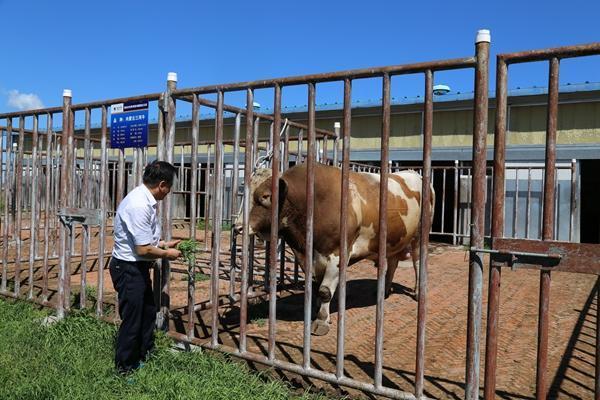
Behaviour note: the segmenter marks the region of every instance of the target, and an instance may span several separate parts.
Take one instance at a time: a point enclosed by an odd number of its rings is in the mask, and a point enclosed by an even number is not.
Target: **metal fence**
[[[470,245],[465,399],[476,399],[479,393],[483,252],[492,252],[486,350],[485,397],[494,398],[500,266],[520,264],[525,256],[541,270],[537,398],[545,398],[550,269],[598,274],[599,246],[551,241],[557,236],[556,192],[561,193],[556,179],[555,150],[558,59],[600,53],[600,44],[498,56],[498,107],[494,150],[493,185],[485,186],[492,171],[486,162],[489,32],[479,31],[473,56],[457,59],[183,89],[176,89],[176,77],[170,74],[163,93],[72,105],[70,90],[64,93],[62,107],[0,114],[5,152],[0,150],[3,194],[1,228],[3,257],[0,295],[25,298],[55,308],[60,318],[69,311],[73,274],[80,275],[79,307],[86,307],[86,278],[91,260],[97,268],[97,316],[104,316],[104,270],[107,258],[107,238],[114,210],[128,189],[140,183],[144,164],[154,158],[179,165],[179,179],[172,195],[159,207],[165,240],[170,240],[175,219],[186,219],[190,237],[197,237],[201,217],[204,221],[205,251],[210,253],[210,299],[205,305],[211,312],[210,341],[202,344],[195,336],[196,312],[194,270],[188,270],[185,334],[169,331],[174,337],[287,371],[392,398],[410,399],[423,398],[428,301],[428,256],[429,232],[452,237],[455,241],[468,234]],[[315,168],[317,162],[341,165],[341,216],[347,215],[350,170],[376,172],[380,176],[377,289],[375,346],[371,381],[365,381],[344,375],[346,323],[347,218],[340,218],[338,309],[335,371],[325,371],[311,365],[311,319],[314,252]],[[387,189],[390,172],[406,166],[389,164],[391,77],[406,74],[423,75],[425,91],[423,129],[422,191],[421,204],[430,204],[432,184],[437,185],[439,217],[432,226],[430,207],[422,207],[416,339],[415,388],[409,392],[386,386],[383,379],[384,281],[386,272],[387,210]],[[278,204],[272,202],[270,245],[259,249],[244,228],[241,245],[232,240],[228,249],[221,242],[225,219],[231,221],[241,206],[244,227],[249,225],[250,185],[255,166],[264,161],[272,167],[272,193],[279,192],[279,178],[291,162],[303,162],[307,166],[303,328],[302,363],[285,361],[276,355],[276,309],[278,284],[285,280],[286,263],[294,261],[278,239]],[[504,162],[506,119],[506,75],[508,63],[551,59],[547,151],[543,185],[543,204],[538,208],[532,205],[539,168],[514,166],[514,208],[505,207],[505,198],[510,196],[509,171]],[[432,166],[433,80],[435,72],[458,69],[474,70],[474,142],[472,165]],[[382,86],[381,167],[350,162],[352,82],[375,77]],[[132,100],[148,100],[158,112],[158,142],[154,148],[136,149],[128,161],[123,151],[108,148],[108,105]],[[269,301],[267,354],[249,351],[247,343],[248,298],[253,296],[253,273],[258,260],[263,262],[262,284]],[[325,81],[343,84],[343,123],[332,132],[315,128],[316,88]],[[163,259],[154,274],[160,328],[169,329],[172,264]],[[305,86],[308,100],[308,124],[284,120],[281,107],[284,87]],[[233,347],[219,342],[219,305],[224,295],[239,305],[239,329]],[[192,104],[192,130],[190,143],[175,143],[175,114],[181,103]],[[203,144],[199,138],[199,107],[215,108],[215,139]],[[532,223],[526,222],[521,232],[522,182],[527,182],[525,220],[531,222],[533,213],[542,212],[542,242],[525,239],[537,236]],[[273,115],[257,114],[253,108],[255,90],[268,88],[273,94]],[[575,166],[558,167],[570,171],[569,239],[574,238]],[[485,248],[486,194],[492,190],[491,249]],[[225,96],[231,92],[245,92],[246,109],[225,105]],[[224,112],[236,114],[233,141],[224,140]],[[258,138],[258,125],[262,119],[271,125],[271,136],[265,140]],[[91,137],[91,120],[94,113],[101,116],[100,138]],[[505,214],[512,211],[512,239],[506,238]],[[75,135],[74,120],[82,115],[86,123],[82,134]],[[228,293],[222,293],[219,284],[225,270],[229,275]],[[233,148],[232,163],[225,165],[225,145]],[[461,223],[461,203],[470,204]],[[294,281],[299,282],[298,261],[294,262]],[[184,146],[190,146],[189,161],[185,161]],[[297,141],[296,153],[290,150],[290,141]],[[62,120],[61,130],[52,128],[57,120]],[[26,151],[25,140],[31,138],[32,148]],[[205,154],[198,154],[201,144],[207,145]],[[205,99],[206,94],[216,96],[216,102]],[[21,279],[27,265],[27,282]]]

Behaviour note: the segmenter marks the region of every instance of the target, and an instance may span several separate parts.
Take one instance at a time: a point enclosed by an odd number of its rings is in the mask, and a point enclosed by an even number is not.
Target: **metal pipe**
[[[314,82],[308,82],[308,152],[307,157],[306,200],[307,211],[306,218],[306,238],[305,261],[305,280],[304,303],[304,320],[303,343],[303,367],[306,369],[310,368],[311,332],[312,287],[313,267],[314,199],[315,167],[316,158],[315,133],[315,92],[316,90]]]
[[[517,229],[518,221],[518,198],[519,192],[518,194],[519,186],[519,169],[515,167],[515,194],[513,210],[513,233],[512,237],[517,239],[518,233],[518,227]]]
[[[505,179],[505,167],[507,116],[507,66],[502,59],[497,58],[496,89],[496,112],[494,142],[493,194],[492,209],[492,227],[491,234],[492,238],[503,237],[504,227]],[[497,355],[498,328],[501,274],[501,263],[490,262],[488,301],[486,336],[486,345],[484,389],[485,400],[491,400],[495,398]]]
[[[15,224],[16,254],[14,280],[14,292],[15,296],[18,296],[20,292],[21,272],[22,237],[22,219],[23,197],[23,165],[24,129],[25,117],[21,116],[19,120],[18,154],[16,155],[15,172],[15,205],[16,215]]]
[[[417,322],[416,376],[415,377],[415,392],[417,399],[423,396],[425,360],[425,350],[427,306],[427,273],[429,234],[431,227],[431,218],[433,210],[431,190],[431,158],[433,123],[433,72],[428,70],[425,74],[425,98],[423,118],[423,160],[422,183],[422,193],[420,223],[420,247],[419,252],[420,256],[419,267]]]
[[[223,146],[222,142],[223,138],[223,109],[224,97],[223,92],[219,91],[217,95],[217,107],[215,137],[215,174],[213,212],[212,218],[213,224],[212,231],[214,240],[212,252],[211,284],[212,320],[211,344],[215,346],[218,345],[218,307],[219,287],[218,283],[219,275],[220,249],[222,221],[223,173]]]
[[[453,245],[457,245],[458,227],[458,218],[459,196],[459,167],[458,169],[459,161],[455,159],[454,164],[454,192],[453,215]]]
[[[90,147],[91,123],[91,112],[89,108],[85,108],[85,121],[84,162],[84,166],[82,188],[82,204],[84,208],[90,208],[91,203],[90,199],[91,197],[89,181],[89,175],[91,151]],[[81,277],[80,300],[80,308],[86,308],[86,293],[87,271],[87,259],[90,241],[90,234],[88,225],[82,225],[83,240],[81,266]]]
[[[197,160],[199,131],[199,106],[198,97],[194,94],[192,106],[192,136],[191,157],[190,161],[191,167],[191,178],[190,217],[190,227],[189,236],[194,240],[196,239],[197,227],[197,204],[197,168],[198,164]],[[187,337],[191,339],[194,338],[195,315],[194,311],[195,299],[195,263],[188,265],[188,314]]]
[[[381,169],[379,187],[379,228],[378,237],[379,241],[378,252],[377,289],[376,316],[375,357],[374,378],[374,387],[379,388],[382,384],[384,321],[384,292],[385,278],[388,266],[387,263],[387,226],[388,182],[389,139],[390,133],[390,76],[386,73],[383,77],[382,88],[382,116],[381,139]]]
[[[272,124],[272,169],[271,192],[271,220],[269,261],[269,316],[268,339],[268,357],[270,361],[275,359],[276,314],[277,282],[276,269],[278,262],[278,237],[279,225],[278,221],[279,213],[279,186],[280,144],[281,114],[281,87],[277,85],[274,89],[274,124]]]
[[[547,121],[544,184],[544,199],[543,222],[542,240],[552,240],[554,236],[554,224],[556,169],[556,146],[558,103],[559,60],[556,56],[549,61],[549,75]],[[551,275],[549,271],[541,271],[540,280],[538,335],[536,387],[536,399],[546,399],[547,393],[548,330],[549,326],[549,298]]]
[[[349,79],[344,79],[343,140],[341,196],[340,215],[340,246],[338,302],[338,320],[336,362],[336,378],[341,379],[344,375],[345,334],[346,284],[347,278],[346,271],[349,260],[348,247],[348,221],[349,183],[350,167],[349,163],[350,157],[351,110],[352,106],[351,101],[352,81]],[[338,123],[336,126],[336,134],[340,128]]]
[[[531,204],[531,183],[532,179],[531,174],[531,168],[528,168],[528,175],[527,196],[526,218],[525,235],[525,236],[528,240],[530,236],[530,226]]]
[[[233,297],[235,293],[235,274],[237,263],[237,249],[236,236],[234,230],[235,223],[234,218],[238,212],[239,173],[239,159],[241,123],[241,113],[237,113],[235,118],[234,139],[233,169],[232,174],[232,187],[230,215],[231,222],[230,235],[230,252],[231,256],[230,269],[230,274],[229,293],[230,297]]]
[[[33,299],[33,289],[34,261],[36,254],[36,245],[38,241],[37,235],[38,221],[38,209],[37,205],[39,196],[38,189],[38,168],[39,164],[38,159],[38,148],[39,144],[38,135],[38,124],[39,122],[38,115],[34,115],[33,119],[32,158],[33,162],[32,167],[32,174],[30,205],[30,237],[29,260],[29,268],[28,285],[29,289],[28,294],[28,299]]]
[[[477,61],[475,73],[473,159],[472,205],[470,245],[482,248],[484,239],[486,180],[486,148],[488,101],[488,71],[489,49],[489,31],[479,31],[476,46],[476,55]],[[479,344],[481,333],[481,316],[483,261],[483,253],[471,252],[469,266],[469,293],[467,345],[466,388],[465,396],[467,400],[479,399],[479,363],[480,357]]]
[[[303,162],[303,129],[299,129],[298,134],[298,154],[296,158],[296,165]]]
[[[253,170],[252,166],[253,130],[254,132],[253,122],[254,118],[253,113],[253,105],[254,97],[252,89],[247,89],[246,94],[246,105],[247,111],[246,116],[246,142],[247,146],[244,155],[244,186],[243,209],[243,221],[242,250],[241,280],[240,295],[240,324],[239,329],[240,333],[239,340],[239,350],[242,355],[246,352],[247,336],[246,337],[247,323],[247,308],[248,274],[250,259],[250,238],[248,232],[249,223],[250,191],[251,177]]]
[[[575,220],[575,216],[577,204],[576,197],[577,168],[577,163],[575,159],[572,159],[571,164],[570,173],[571,171],[570,206],[569,231],[569,241],[572,242],[574,241]]]
[[[105,263],[104,259],[107,211],[107,177],[108,173],[107,154],[107,107],[102,105],[101,112],[101,154],[99,204],[102,217],[100,221],[98,268],[97,291],[96,315],[103,316],[104,281],[104,269]]]
[[[47,117],[46,142],[46,164],[45,187],[44,210],[44,242],[43,261],[42,294],[42,301],[46,302],[48,298],[48,259],[49,255],[50,223],[51,219],[49,215],[51,211],[52,184],[53,180],[53,151],[55,138],[52,131],[53,114],[48,114]]]

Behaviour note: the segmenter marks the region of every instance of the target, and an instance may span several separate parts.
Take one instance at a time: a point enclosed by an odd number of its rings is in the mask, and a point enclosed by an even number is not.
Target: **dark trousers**
[[[122,321],[118,333],[116,344],[115,365],[120,372],[128,372],[138,367],[140,362],[147,357],[154,347],[154,334],[156,315],[156,308],[152,291],[152,285],[149,272],[153,262],[130,262],[117,259],[113,257],[110,264],[110,272],[113,284],[118,294],[119,314]]]

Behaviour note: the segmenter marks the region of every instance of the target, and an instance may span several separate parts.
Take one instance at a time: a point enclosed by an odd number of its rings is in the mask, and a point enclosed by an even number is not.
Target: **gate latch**
[[[62,222],[64,224],[71,227],[75,224],[79,224],[87,226],[99,226],[102,218],[102,213],[100,209],[74,208],[61,208],[58,214],[58,216]]]

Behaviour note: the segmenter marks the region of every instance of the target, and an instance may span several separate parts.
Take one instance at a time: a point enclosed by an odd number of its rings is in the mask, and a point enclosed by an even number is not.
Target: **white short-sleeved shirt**
[[[122,201],[118,206],[114,223],[114,244],[112,256],[121,260],[128,261],[147,261],[152,259],[138,256],[135,251],[135,246],[140,245],[149,245],[157,246],[161,235],[161,231],[157,216],[157,202],[146,186],[142,184],[131,191]]]

